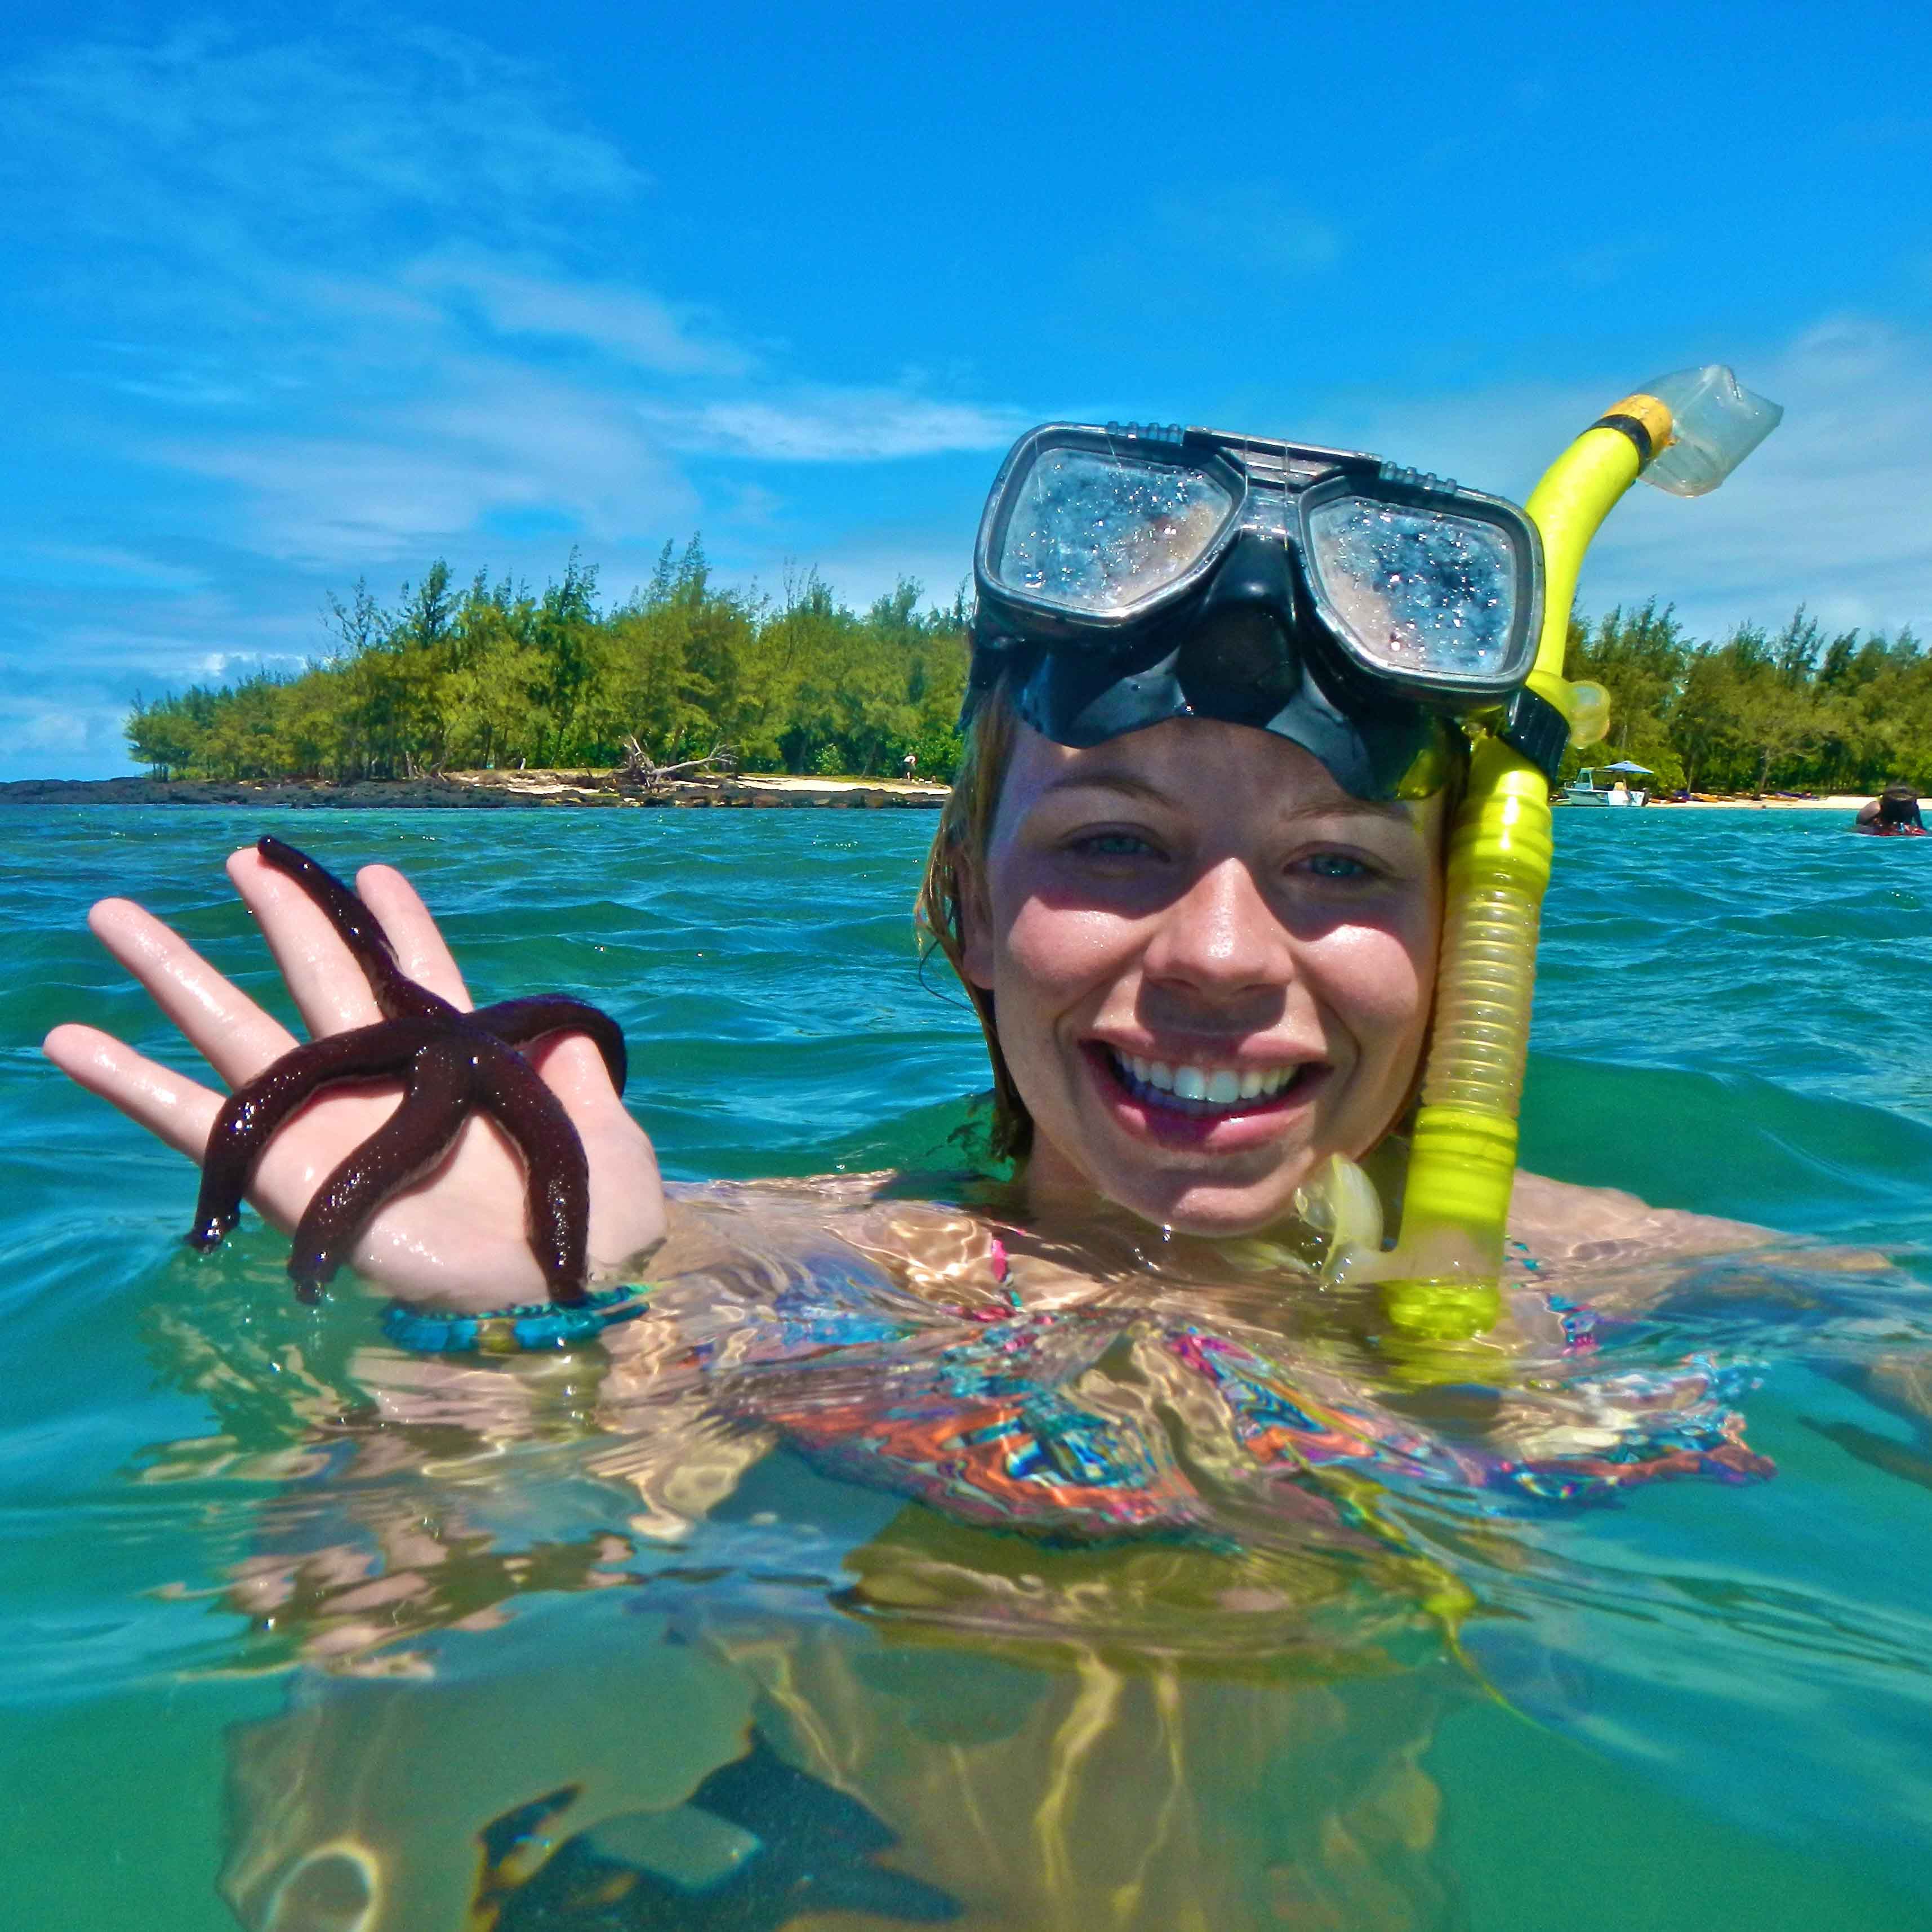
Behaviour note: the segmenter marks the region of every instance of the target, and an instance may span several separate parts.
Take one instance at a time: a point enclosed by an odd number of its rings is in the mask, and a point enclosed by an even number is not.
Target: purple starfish
[[[562,1103],[516,1048],[558,1032],[583,1032],[596,1044],[616,1090],[622,1093],[628,1071],[623,1036],[614,1021],[593,1006],[559,994],[510,1000],[466,1012],[403,974],[381,925],[352,890],[304,854],[270,836],[256,848],[265,862],[295,880],[326,914],[367,976],[383,1020],[295,1047],[228,1097],[211,1132],[190,1245],[208,1251],[236,1225],[249,1175],[274,1134],[318,1092],[338,1084],[403,1079],[404,1098],[390,1119],[344,1159],[311,1199],[296,1229],[288,1268],[300,1300],[311,1303],[346,1259],[356,1238],[383,1202],[441,1161],[471,1113],[479,1111],[494,1119],[518,1149],[526,1165],[530,1240],[554,1304],[578,1306],[586,1298],[590,1174],[582,1142]]]

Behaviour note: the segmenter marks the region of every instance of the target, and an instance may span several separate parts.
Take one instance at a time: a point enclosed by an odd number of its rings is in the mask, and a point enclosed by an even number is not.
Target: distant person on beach
[[[914,778],[917,760],[916,752],[908,751],[902,761],[904,778],[909,782]]]
[[[1924,831],[1917,789],[1911,784],[1899,782],[1888,784],[1878,796],[1860,808],[1856,822],[1859,828],[1884,832]]]

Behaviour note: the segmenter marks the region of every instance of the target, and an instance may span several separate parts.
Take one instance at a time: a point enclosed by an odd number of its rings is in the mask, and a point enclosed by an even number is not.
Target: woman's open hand
[[[383,1204],[356,1241],[352,1262],[358,1272],[400,1296],[472,1309],[544,1298],[545,1285],[526,1236],[524,1174],[518,1153],[491,1120],[472,1115],[444,1161]],[[568,1112],[584,1145],[590,1174],[590,1262],[592,1281],[611,1279],[663,1234],[666,1220],[662,1185],[649,1138],[623,1108],[596,1049],[582,1035],[565,1035],[537,1042],[527,1056]],[[108,898],[92,909],[90,928],[232,1088],[248,1082],[298,1043],[284,1027],[206,962],[172,930],[130,901]],[[298,886],[248,848],[231,856],[226,869],[258,922],[312,1035],[320,1037],[381,1018],[364,976],[322,912]],[[67,1024],[48,1035],[44,1050],[62,1071],[194,1160],[202,1159],[224,1095],[138,1054],[112,1036],[89,1027]],[[250,1200],[280,1228],[291,1230],[322,1181],[394,1109],[402,1089],[399,1083],[331,1090],[303,1109],[268,1143],[249,1187]],[[386,932],[404,973],[466,1011],[472,1005],[454,959],[422,902],[398,872],[376,865],[359,873],[356,888]],[[183,1228],[192,1204],[184,1192]]]

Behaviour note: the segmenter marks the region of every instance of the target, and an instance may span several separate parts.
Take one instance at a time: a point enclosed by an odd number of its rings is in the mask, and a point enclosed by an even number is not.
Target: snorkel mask
[[[1599,417],[1547,471],[1524,508],[1358,454],[1191,429],[1048,425],[1020,439],[999,473],[982,520],[974,562],[979,602],[965,716],[1004,675],[1025,722],[1054,741],[1082,747],[1178,716],[1255,724],[1304,746],[1352,794],[1368,800],[1428,795],[1443,783],[1454,732],[1467,741],[1469,770],[1450,832],[1436,1004],[1396,1242],[1384,1247],[1379,1198],[1352,1162],[1331,1160],[1313,1204],[1330,1234],[1329,1278],[1378,1281],[1390,1336],[1423,1380],[1458,1373],[1456,1352],[1496,1322],[1542,902],[1552,856],[1550,790],[1566,746],[1595,742],[1609,728],[1608,694],[1563,676],[1571,605],[1584,554],[1603,520],[1639,476],[1678,496],[1715,489],[1783,415],[1717,364],[1657,379]]]
[[[1021,717],[1054,742],[1084,747],[1174,717],[1196,716],[1264,728],[1306,748],[1351,794],[1370,800],[1427,795],[1447,778],[1450,720],[1478,712],[1552,777],[1569,736],[1568,720],[1526,687],[1541,628],[1543,557],[1536,527],[1514,504],[1362,454],[1204,430],[1120,424],[1043,426],[1019,440],[990,494],[974,554],[977,608],[969,705],[1004,674]]]

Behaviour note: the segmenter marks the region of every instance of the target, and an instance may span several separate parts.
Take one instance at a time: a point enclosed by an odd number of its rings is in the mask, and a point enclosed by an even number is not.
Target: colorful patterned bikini
[[[1366,1476],[1382,1488],[1423,1490],[1490,1514],[1609,1501],[1633,1484],[1694,1474],[1736,1482],[1768,1477],[1774,1465],[1744,1445],[1742,1418],[1730,1404],[1750,1384],[1750,1374],[1698,1355],[1666,1370],[1563,1378],[1564,1412],[1516,1447],[1453,1442],[1372,1400],[1330,1392],[1331,1376],[1296,1374],[1244,1340],[1118,1306],[1028,1310],[1008,1291],[1008,1305],[890,1319],[890,1304],[846,1261],[826,1256],[779,1296],[748,1347],[742,1336],[715,1390],[724,1405],[780,1430],[788,1442],[827,1471],[925,1500],[953,1515],[1014,1528],[1084,1537],[1202,1526],[1210,1507],[1174,1451],[1155,1402],[1118,1400],[1118,1387],[1095,1370],[1121,1347],[1140,1352],[1141,1374],[1166,1379],[1177,1401],[1208,1394],[1239,1455],[1216,1480],[1258,1492],[1274,1511],[1348,1518],[1346,1477]],[[1540,1298],[1562,1326],[1564,1358],[1587,1358],[1597,1347],[1599,1318],[1556,1296]]]
[[[726,1411],[769,1428],[827,1472],[926,1501],[956,1517],[1079,1538],[1204,1526],[1212,1512],[1194,1477],[1180,1466],[1155,1402],[1124,1400],[1099,1365],[1124,1346],[1180,1404],[1204,1396],[1234,1453],[1216,1467],[1216,1481],[1255,1492],[1273,1513],[1348,1521],[1347,1477],[1453,1498],[1486,1514],[1610,1501],[1630,1484],[1688,1475],[1738,1481],[1769,1476],[1774,1466],[1748,1448],[1732,1401],[1750,1385],[1750,1373],[1695,1355],[1668,1369],[1561,1377],[1563,1414],[1518,1443],[1452,1442],[1366,1396],[1338,1392],[1332,1373],[1288,1370],[1250,1342],[1190,1323],[1113,1306],[1028,1310],[1010,1286],[1005,1250],[995,1240],[990,1262],[1001,1301],[946,1307],[912,1297],[852,1252],[814,1256],[770,1300],[737,1308],[728,1347],[700,1341],[688,1360],[709,1372],[714,1400]],[[652,1310],[650,1289],[626,1286],[601,1292],[578,1310],[538,1304],[462,1317],[392,1307],[383,1320],[388,1339],[412,1350],[505,1354],[580,1346]],[[1602,1319],[1593,1311],[1546,1292],[1536,1301],[1559,1326],[1562,1358],[1576,1363],[1597,1351]],[[1515,1244],[1526,1272],[1538,1264]]]

